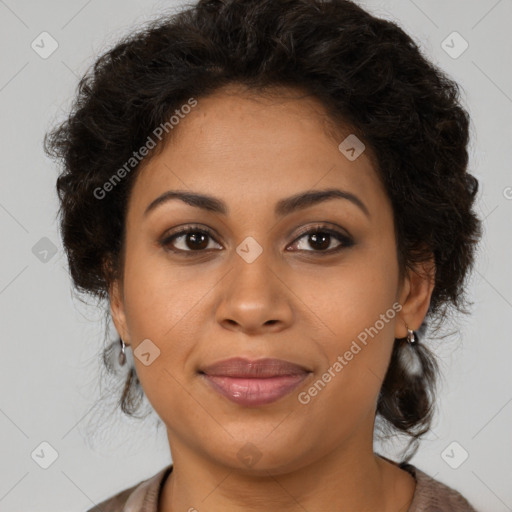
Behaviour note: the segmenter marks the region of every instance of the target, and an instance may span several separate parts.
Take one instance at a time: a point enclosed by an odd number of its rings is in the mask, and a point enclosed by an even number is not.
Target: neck
[[[406,512],[413,498],[415,483],[412,475],[373,453],[372,443],[351,442],[321,457],[311,455],[312,461],[298,461],[294,470],[273,469],[263,469],[256,473],[248,469],[227,465],[200,455],[169,436],[173,459],[173,470],[165,483],[160,502],[159,512],[173,512],[182,511],[199,512],[206,510],[213,512],[290,512],[309,510],[357,510],[361,512]]]

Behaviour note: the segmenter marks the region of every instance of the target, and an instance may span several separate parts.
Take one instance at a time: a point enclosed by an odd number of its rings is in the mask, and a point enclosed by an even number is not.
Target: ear
[[[122,285],[118,279],[115,279],[112,283],[109,289],[110,307],[112,318],[115,326],[118,333],[127,346],[131,343],[127,326],[126,317],[124,307],[124,301]]]
[[[399,301],[402,307],[398,315],[398,320],[395,326],[395,338],[405,338],[407,335],[407,325],[409,329],[416,330],[420,327],[427,313],[435,283],[435,261],[432,253],[430,260],[418,264],[412,269],[408,269],[407,273],[402,284],[399,295]]]

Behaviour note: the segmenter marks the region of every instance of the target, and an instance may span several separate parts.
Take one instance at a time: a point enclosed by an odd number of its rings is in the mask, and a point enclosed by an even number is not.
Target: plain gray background
[[[91,408],[99,397],[99,358],[104,336],[103,314],[97,307],[84,305],[73,295],[57,227],[56,168],[42,153],[43,133],[65,115],[79,78],[99,53],[141,22],[177,6],[177,2],[121,0],[54,0],[48,1],[0,0],[0,96],[2,149],[0,199],[1,254],[0,269],[1,354],[0,359],[0,510],[7,512],[83,511],[118,491],[154,474],[171,461],[164,429],[155,430],[154,417],[142,422],[124,419],[106,406],[103,410]],[[472,316],[459,318],[451,337],[430,343],[438,354],[444,377],[439,386],[438,411],[432,430],[411,462],[439,480],[459,490],[477,509],[488,512],[512,511],[512,386],[511,367],[512,345],[508,320],[512,314],[511,230],[512,210],[512,73],[510,68],[512,0],[399,0],[366,1],[361,4],[382,17],[396,20],[421,46],[426,54],[461,84],[464,102],[473,118],[470,170],[480,179],[478,211],[485,220],[483,240],[469,290],[474,304]],[[59,47],[45,59],[30,46],[45,38],[45,50],[51,49],[51,40],[41,32],[48,32]],[[49,460],[54,449],[58,458],[45,470],[39,465]],[[394,455],[384,447],[379,453]]]

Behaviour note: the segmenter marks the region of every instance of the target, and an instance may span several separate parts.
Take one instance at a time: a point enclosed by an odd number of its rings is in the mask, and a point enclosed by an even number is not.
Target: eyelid
[[[331,234],[342,237],[352,240],[353,237],[344,229],[327,222],[318,222],[301,229],[295,237],[294,242],[302,237],[307,234],[319,232],[323,232]]]

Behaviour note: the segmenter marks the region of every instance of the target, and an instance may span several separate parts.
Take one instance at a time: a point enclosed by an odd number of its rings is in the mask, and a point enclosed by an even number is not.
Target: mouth
[[[308,377],[312,372],[304,367],[284,360],[274,359],[261,359],[253,361],[242,358],[233,358],[228,360],[224,360],[204,368],[198,372],[212,389],[231,401],[243,406],[258,406],[274,402],[287,395]]]

